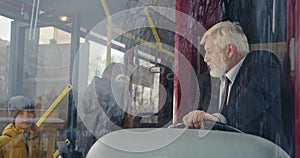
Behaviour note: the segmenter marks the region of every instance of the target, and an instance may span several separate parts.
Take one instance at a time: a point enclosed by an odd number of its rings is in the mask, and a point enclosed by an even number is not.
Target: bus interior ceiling
[[[52,26],[70,33],[72,32],[72,20],[77,16],[79,16],[80,22],[80,29],[79,34],[82,38],[88,36],[89,40],[105,45],[107,44],[105,37],[107,36],[106,32],[102,34],[102,38],[97,35],[94,35],[90,33],[98,24],[107,20],[107,16],[116,14],[128,9],[128,0],[114,0],[104,1],[105,4],[101,4],[103,1],[96,0],[89,0],[85,1],[77,0],[63,0],[65,1],[57,0],[46,1],[40,0],[2,0],[0,3],[0,15],[25,23],[25,27],[29,27],[32,23],[31,18],[37,16],[37,27],[41,27]],[[141,39],[134,39],[120,31],[120,29],[112,29],[112,32],[118,34],[114,40],[124,43],[127,48],[142,42],[150,42],[154,43],[156,42],[150,27],[140,28],[128,31],[128,33]],[[174,33],[166,30],[157,28],[162,43],[166,43],[168,45],[174,45],[174,40],[169,40],[174,38]],[[112,47],[125,52],[126,50],[113,42]],[[175,26],[173,22],[165,18],[170,26]],[[69,19],[65,21],[60,20],[64,15]],[[36,16],[36,9],[40,9],[38,15]],[[104,6],[108,8],[108,14],[105,10]],[[37,2],[39,2],[39,7],[37,7]],[[162,15],[160,18],[164,18]]]

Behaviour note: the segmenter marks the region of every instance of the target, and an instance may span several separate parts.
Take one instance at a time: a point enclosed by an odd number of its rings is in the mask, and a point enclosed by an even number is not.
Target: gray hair
[[[237,52],[241,53],[241,55],[245,56],[249,51],[249,47],[247,38],[243,31],[243,30],[238,22],[225,21],[223,22],[218,23],[209,29],[203,36],[200,42],[201,45],[204,45],[206,40],[208,36],[210,36],[214,39],[214,43],[221,48],[223,48],[227,45],[229,44],[233,44],[236,46],[237,50]]]

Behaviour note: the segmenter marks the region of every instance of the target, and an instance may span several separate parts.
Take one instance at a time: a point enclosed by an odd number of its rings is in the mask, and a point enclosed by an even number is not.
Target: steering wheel
[[[242,131],[236,128],[226,124],[219,122],[217,122],[209,120],[205,120],[203,121],[205,129],[217,130],[222,131],[234,132],[239,133],[243,133]],[[173,124],[168,127],[169,128],[184,128],[187,126],[183,125],[185,124],[181,122],[179,123]]]

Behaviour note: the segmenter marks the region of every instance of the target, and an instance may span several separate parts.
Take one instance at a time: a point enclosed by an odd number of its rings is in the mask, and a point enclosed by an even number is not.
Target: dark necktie
[[[225,78],[225,86],[224,95],[222,97],[222,107],[224,107],[227,103],[228,93],[230,81],[226,76]]]

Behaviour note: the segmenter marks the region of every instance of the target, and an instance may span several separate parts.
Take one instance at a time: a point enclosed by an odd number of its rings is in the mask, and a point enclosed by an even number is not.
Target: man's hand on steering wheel
[[[194,110],[183,117],[183,123],[187,128],[200,129],[207,129],[224,131],[235,132],[239,133],[243,133],[242,131],[236,128],[229,125],[225,124],[220,121],[218,117],[211,115],[203,111],[199,110]],[[180,124],[174,125],[175,128],[179,127],[182,128],[182,123],[178,123]]]
[[[183,117],[183,123],[184,123],[186,127],[191,128],[199,129],[203,129],[205,128],[204,124],[204,120],[207,120],[215,122],[219,122],[219,120],[218,118],[203,111],[199,110],[195,110],[193,111],[192,111]]]

